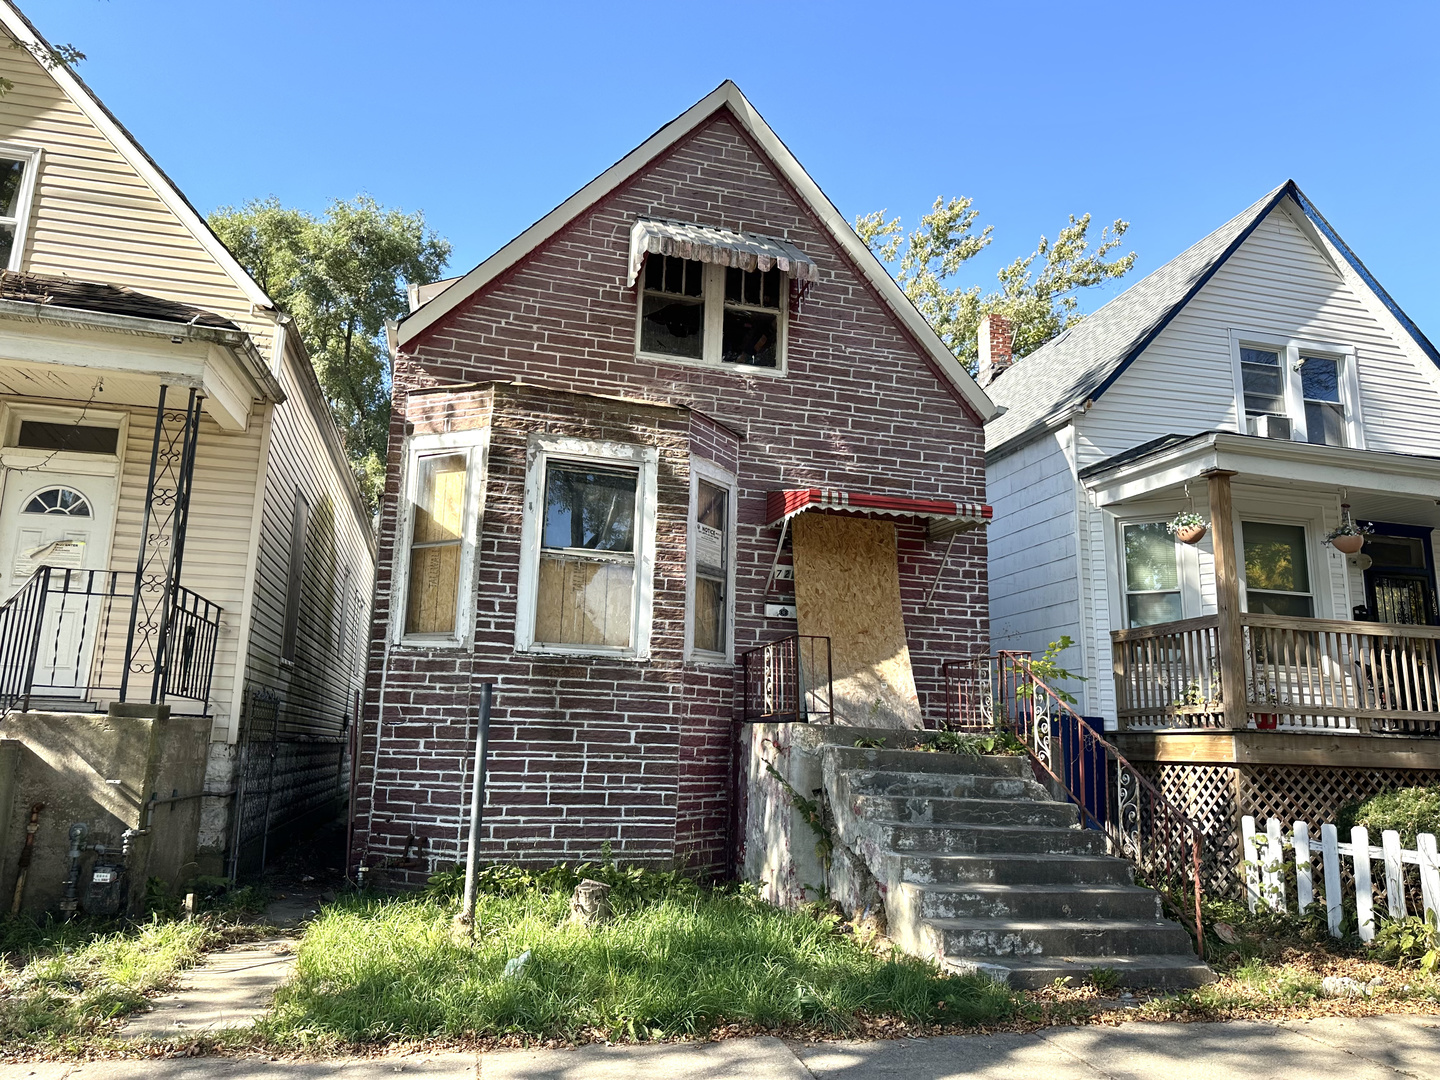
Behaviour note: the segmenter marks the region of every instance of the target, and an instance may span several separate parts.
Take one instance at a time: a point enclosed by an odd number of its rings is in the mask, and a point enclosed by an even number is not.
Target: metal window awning
[[[786,241],[757,234],[742,233],[720,228],[653,218],[641,217],[631,226],[629,284],[633,285],[638,277],[648,254],[658,254],[749,270],[781,270],[802,288],[815,280],[818,273],[815,263],[798,248]]]
[[[831,509],[896,516],[918,517],[927,520],[930,539],[941,539],[958,532],[964,532],[987,524],[992,516],[992,508],[984,504],[843,491],[832,489],[810,488],[771,491],[767,493],[767,525],[774,526],[786,522],[797,514],[812,509]]]

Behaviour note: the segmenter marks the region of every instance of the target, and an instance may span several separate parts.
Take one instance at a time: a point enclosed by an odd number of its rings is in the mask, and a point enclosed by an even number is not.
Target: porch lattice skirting
[[[1440,785],[1440,770],[1274,765],[1249,765],[1239,766],[1134,762],[1136,768],[1162,791],[1175,807],[1200,824],[1207,841],[1202,857],[1208,888],[1213,894],[1241,899],[1244,883],[1237,870],[1240,860],[1240,820],[1246,814],[1267,822],[1272,816],[1288,824],[1298,820],[1311,823],[1333,822],[1344,805],[1393,789],[1422,785]]]

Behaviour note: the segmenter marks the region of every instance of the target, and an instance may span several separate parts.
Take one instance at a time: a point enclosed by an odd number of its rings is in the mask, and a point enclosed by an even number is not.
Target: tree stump
[[[584,879],[575,887],[570,906],[570,921],[583,925],[592,925],[608,922],[612,917],[609,896],[610,886],[591,879]]]

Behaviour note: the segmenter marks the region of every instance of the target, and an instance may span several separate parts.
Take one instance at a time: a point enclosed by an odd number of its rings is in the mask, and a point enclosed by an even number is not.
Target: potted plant
[[[1357,554],[1362,549],[1367,537],[1374,531],[1370,526],[1358,524],[1352,519],[1348,504],[1342,504],[1342,518],[1340,524],[1325,537],[1325,541],[1333,546],[1336,550],[1348,555]]]
[[[1179,512],[1167,525],[1168,531],[1184,543],[1192,545],[1197,544],[1207,532],[1208,523],[1204,517],[1192,510]]]
[[[1271,685],[1258,686],[1252,683],[1247,685],[1247,694],[1250,704],[1263,703],[1277,706],[1279,702],[1279,695],[1276,689]],[[1256,730],[1278,730],[1279,713],[1254,713]]]

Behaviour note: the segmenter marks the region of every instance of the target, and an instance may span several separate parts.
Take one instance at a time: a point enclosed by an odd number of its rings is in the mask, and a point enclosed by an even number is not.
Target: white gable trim
[[[727,106],[747,133],[754,138],[824,226],[834,241],[857,265],[895,317],[914,336],[940,370],[984,421],[996,414],[994,404],[924,320],[888,272],[732,81],[728,80],[490,257],[398,323],[398,344],[403,347],[519,261],[702,124],[722,106]]]
[[[66,65],[57,63],[46,71],[67,96],[109,141],[225,272],[253,305],[262,308],[274,308],[273,302],[210,229],[192,206],[100,102]],[[51,46],[9,0],[0,0],[0,23],[8,33],[31,53],[36,49],[48,52]]]

